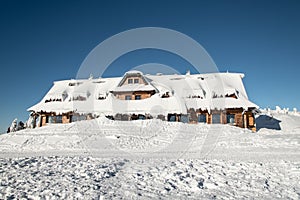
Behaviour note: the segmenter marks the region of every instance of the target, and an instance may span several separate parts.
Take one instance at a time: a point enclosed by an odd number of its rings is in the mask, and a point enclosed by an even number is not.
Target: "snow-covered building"
[[[180,121],[190,123],[220,123],[224,124],[229,123],[241,127],[251,129],[255,131],[255,120],[253,112],[258,106],[249,101],[242,80],[245,74],[237,73],[215,73],[205,74],[165,75],[161,74],[151,75],[145,75],[139,71],[129,71],[122,77],[73,80],[68,80],[56,81],[51,89],[40,102],[28,109],[37,119],[37,126],[43,126],[49,123],[67,123],[96,117],[100,115],[104,115],[111,119],[120,120],[129,120],[153,118],[159,118],[163,120],[174,121]]]

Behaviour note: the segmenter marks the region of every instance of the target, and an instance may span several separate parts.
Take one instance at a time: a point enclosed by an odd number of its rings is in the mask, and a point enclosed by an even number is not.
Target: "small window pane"
[[[202,114],[198,115],[198,122],[201,123],[206,123],[206,114]]]
[[[138,115],[138,119],[141,120],[145,120],[147,118],[143,115]]]
[[[62,115],[58,115],[57,117],[56,115],[56,123],[62,123]]]
[[[141,100],[141,95],[135,95],[135,100]]]
[[[215,124],[220,124],[221,122],[221,115],[219,114],[213,114],[212,117],[212,123]]]
[[[125,98],[125,100],[131,100],[131,95],[126,95]]]
[[[180,121],[184,123],[189,123],[189,119],[187,115],[181,115]]]
[[[175,122],[176,120],[176,116],[175,115],[171,115],[170,118],[170,122]]]
[[[227,123],[234,124],[235,115],[233,114],[227,114],[226,119],[227,117]]]
[[[128,84],[132,84],[133,83],[133,79],[128,79]]]
[[[49,123],[55,123],[55,116],[49,116],[49,120],[48,118]]]
[[[134,83],[136,84],[139,83],[139,79],[134,79]]]

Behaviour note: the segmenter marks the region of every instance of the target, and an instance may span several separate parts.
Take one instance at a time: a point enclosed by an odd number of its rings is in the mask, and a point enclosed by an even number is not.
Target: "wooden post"
[[[247,128],[248,127],[247,122],[247,117],[246,113],[243,114],[244,124],[244,128]]]

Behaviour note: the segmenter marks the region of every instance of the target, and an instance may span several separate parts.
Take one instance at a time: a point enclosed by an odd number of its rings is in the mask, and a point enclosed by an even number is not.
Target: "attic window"
[[[133,79],[128,79],[128,84],[132,84],[133,83]]]
[[[138,84],[139,83],[139,79],[134,79],[134,84]]]
[[[228,98],[233,98],[237,99],[237,98],[236,94],[226,94],[225,97]]]

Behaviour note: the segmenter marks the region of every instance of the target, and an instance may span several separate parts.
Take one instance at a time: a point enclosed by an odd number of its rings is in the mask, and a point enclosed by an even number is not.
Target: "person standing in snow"
[[[16,120],[15,118],[11,124],[10,128],[10,132],[14,132],[17,131],[17,117]]]

